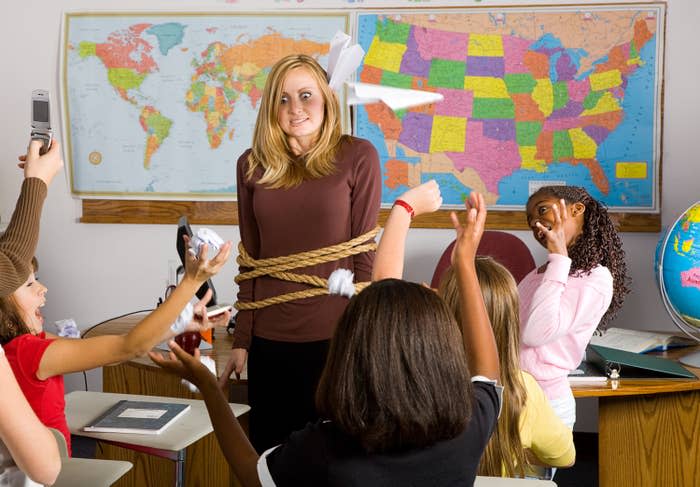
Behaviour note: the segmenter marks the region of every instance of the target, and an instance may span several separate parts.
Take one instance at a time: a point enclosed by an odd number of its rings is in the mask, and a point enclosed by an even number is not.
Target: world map
[[[148,197],[180,199],[236,198],[235,169],[237,158],[250,146],[259,102],[269,70],[276,61],[287,54],[304,53],[315,57],[325,66],[330,40],[337,31],[348,31],[348,14],[261,15],[117,14],[70,13],[64,20],[63,104],[72,193],[82,196]]]
[[[380,153],[383,177],[382,203],[389,205],[408,188],[433,178],[439,182],[446,207],[461,205],[472,189],[485,193],[487,204],[496,209],[521,209],[532,192],[544,184],[566,184],[583,186],[612,209],[635,211],[657,211],[660,132],[661,43],[658,37],[663,25],[663,10],[651,6],[502,8],[498,11],[456,9],[442,12],[358,13],[355,37],[367,53],[358,74],[359,81],[442,93],[444,102],[395,112],[381,104],[361,106],[356,113],[354,133],[373,142]]]

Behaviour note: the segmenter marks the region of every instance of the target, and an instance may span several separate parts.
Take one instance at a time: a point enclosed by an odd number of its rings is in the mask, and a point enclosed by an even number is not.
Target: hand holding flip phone
[[[52,138],[52,133],[50,119],[50,106],[49,91],[38,89],[32,91],[31,102],[31,140],[39,140],[43,143],[39,154],[43,154],[49,149]]]

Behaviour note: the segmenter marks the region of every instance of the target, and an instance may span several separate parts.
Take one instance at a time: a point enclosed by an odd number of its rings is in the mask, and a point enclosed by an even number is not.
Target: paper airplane
[[[343,84],[354,72],[360,65],[366,52],[357,44],[350,46],[351,37],[343,32],[337,31],[330,43],[328,66],[327,72],[329,79],[329,84],[330,88],[337,91],[341,88]]]
[[[397,88],[372,84],[347,82],[348,90],[347,105],[360,105],[372,103],[383,102],[394,110],[423,105],[443,101],[443,95],[425,91]],[[351,37],[342,31],[337,31],[330,43],[327,73],[329,80],[329,87],[338,92],[342,87],[344,82],[349,79],[362,63],[365,52],[358,44],[350,45]]]
[[[406,108],[429,104],[443,101],[444,98],[442,94],[432,92],[417,90],[398,88],[358,82],[347,82],[348,94],[347,101],[348,105],[361,105],[379,102],[383,102],[393,110],[398,110]]]

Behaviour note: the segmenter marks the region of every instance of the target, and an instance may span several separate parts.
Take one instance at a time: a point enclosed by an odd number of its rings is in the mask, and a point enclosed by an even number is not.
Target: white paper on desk
[[[347,85],[349,89],[347,103],[350,105],[360,105],[374,103],[381,101],[388,105],[392,110],[396,110],[439,102],[444,99],[442,94],[425,91],[399,88],[390,87],[359,82],[355,83],[348,82]]]
[[[333,90],[337,91],[341,88],[343,83],[353,74],[360,65],[366,52],[357,43],[349,47],[351,37],[339,30],[331,40],[328,65],[329,87]]]

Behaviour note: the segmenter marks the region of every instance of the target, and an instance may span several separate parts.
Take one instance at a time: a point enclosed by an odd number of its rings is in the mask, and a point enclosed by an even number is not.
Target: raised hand
[[[534,224],[544,237],[545,244],[549,252],[568,256],[566,228],[570,217],[566,203],[564,199],[560,199],[558,202],[552,205],[551,210],[553,219],[551,228],[549,228],[538,221]]]
[[[21,155],[17,158],[21,161],[17,166],[24,169],[25,178],[36,177],[44,181],[47,186],[50,184],[54,177],[64,165],[61,155],[61,151],[59,141],[53,139],[49,150],[44,154],[40,156],[39,151],[42,146],[42,142],[37,140],[32,140],[30,144],[26,155]]]
[[[466,213],[464,224],[461,224],[456,214],[452,211],[450,215],[456,233],[456,237],[451,259],[452,266],[459,262],[473,262],[476,256],[477,249],[484,231],[487,212],[486,205],[482,194],[473,191],[465,201]]]
[[[189,236],[184,235],[185,244],[188,249],[186,253],[185,266],[185,276],[199,282],[203,282],[219,272],[227,260],[230,254],[232,244],[229,240],[221,246],[217,255],[212,259],[208,259],[208,244],[202,244],[197,255],[189,248],[190,242]]]
[[[149,352],[149,356],[153,362],[168,372],[187,380],[199,388],[207,381],[216,381],[216,377],[212,374],[206,366],[201,363],[199,349],[194,349],[194,355],[189,354],[176,344],[174,340],[167,342],[170,349],[168,358],[159,352]]]
[[[436,211],[441,206],[443,201],[438,183],[433,179],[427,182],[414,187],[402,194],[399,198],[407,203],[413,208],[415,216]]]

